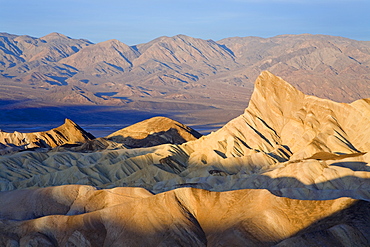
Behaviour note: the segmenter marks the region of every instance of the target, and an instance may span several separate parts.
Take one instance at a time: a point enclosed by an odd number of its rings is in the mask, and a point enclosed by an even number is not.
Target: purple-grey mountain
[[[40,38],[0,33],[0,87],[1,109],[13,110],[35,107],[88,106],[94,109],[98,106],[109,106],[112,111],[129,110],[168,112],[172,117],[177,114],[182,121],[191,122],[195,119],[200,123],[225,122],[238,114],[250,97],[254,81],[263,70],[268,70],[283,77],[305,93],[341,102],[349,102],[362,98],[368,98],[370,94],[370,43],[335,36],[303,34],[299,35],[283,35],[270,38],[248,37],[234,37],[217,41],[200,39],[181,35],[170,37],[160,37],[147,43],[129,46],[115,39],[95,44],[83,39],[74,39],[58,33],[52,33]],[[5,120],[9,115],[2,115]]]

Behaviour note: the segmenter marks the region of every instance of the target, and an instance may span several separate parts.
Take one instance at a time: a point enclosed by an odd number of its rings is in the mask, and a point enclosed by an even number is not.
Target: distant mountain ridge
[[[127,109],[139,109],[149,111],[158,108],[158,102],[163,111],[174,110],[178,111],[176,104],[181,104],[180,109],[203,110],[219,109],[217,116],[230,109],[242,110],[251,95],[254,81],[263,70],[268,70],[284,78],[305,93],[341,102],[349,102],[362,98],[368,98],[370,94],[370,43],[346,38],[324,35],[282,35],[269,38],[249,37],[233,37],[217,41],[195,38],[184,35],[170,37],[162,36],[147,43],[130,46],[114,39],[94,44],[88,40],[71,38],[59,33],[52,33],[41,38],[0,33],[0,96],[2,100],[15,100],[20,101],[29,100],[28,106],[65,105],[117,106]]]

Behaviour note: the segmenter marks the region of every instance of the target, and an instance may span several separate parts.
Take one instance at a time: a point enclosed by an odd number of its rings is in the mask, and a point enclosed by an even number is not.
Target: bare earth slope
[[[110,246],[246,246],[370,246],[369,206],[370,196],[369,115],[370,107],[368,99],[359,100],[349,104],[341,103],[306,95],[275,75],[266,71],[261,73],[255,83],[255,88],[248,106],[242,115],[232,120],[219,130],[201,138],[178,145],[168,144],[142,148],[127,148],[119,145],[96,152],[81,152],[56,149],[46,152],[29,151],[0,156],[0,219],[0,239],[4,245],[14,243],[53,246],[61,245]],[[139,132],[150,127],[143,122],[111,135]],[[149,121],[171,123],[169,119],[153,119]]]

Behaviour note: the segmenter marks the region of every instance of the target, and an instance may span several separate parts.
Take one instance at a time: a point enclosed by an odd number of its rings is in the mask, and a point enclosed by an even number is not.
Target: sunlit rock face
[[[23,133],[17,132],[11,133],[0,131],[0,145],[2,145],[0,148],[0,153],[4,154],[5,153],[15,151],[28,149],[33,148],[52,148],[63,145],[68,144],[72,144],[83,143],[89,140],[94,139],[93,135],[85,131],[79,126],[70,119],[65,119],[65,123],[58,127],[45,132]]]
[[[328,246],[339,245],[370,246],[370,168],[369,164],[370,107],[368,98],[350,104],[338,103],[303,94],[282,79],[268,72],[262,72],[255,83],[255,89],[248,106],[242,114],[217,131],[205,136],[196,136],[191,129],[172,120],[164,118],[149,119],[99,139],[104,148],[81,148],[57,147],[50,151],[28,151],[0,156],[0,219],[0,239],[3,245],[14,243],[56,246],[144,246]],[[174,122],[177,136],[181,135],[186,142],[178,145],[172,137],[172,144],[155,145],[152,141],[142,141],[150,136],[156,140],[170,140]],[[124,141],[141,140],[130,145]]]

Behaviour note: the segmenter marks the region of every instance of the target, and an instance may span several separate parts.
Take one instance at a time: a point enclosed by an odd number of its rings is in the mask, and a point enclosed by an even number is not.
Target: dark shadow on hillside
[[[370,186],[370,178],[365,178],[353,176],[346,176],[314,184],[306,185],[299,180],[293,177],[284,177],[274,178],[264,175],[253,175],[249,177],[241,179],[231,188],[228,187],[224,190],[214,190],[210,184],[206,183],[194,183],[176,184],[171,189],[182,187],[189,187],[201,189],[209,189],[213,191],[221,191],[247,189],[264,189],[268,190],[273,194],[280,197],[285,197],[293,199],[306,200],[324,200],[335,199],[341,197],[348,197],[356,199],[365,199],[370,201],[370,194],[369,190]],[[218,181],[218,186],[224,182],[227,184],[228,176],[217,177]],[[213,169],[209,171],[212,176],[218,176],[219,174],[215,173]],[[224,171],[216,170],[220,172]]]
[[[353,162],[347,161],[349,162],[339,162],[331,164],[331,166],[336,166],[350,169],[354,171],[363,171],[370,172],[370,167],[369,165],[368,167],[366,162]]]
[[[52,85],[57,85],[61,86],[64,85],[68,85],[68,82],[67,84],[66,79],[68,79],[68,77],[64,77],[56,76],[48,75],[48,77],[56,81],[51,81],[47,80],[46,82],[47,82]]]
[[[340,237],[351,242],[351,246],[370,246],[370,202],[358,200],[354,202],[352,205],[327,217],[318,220],[309,226],[301,230],[295,234],[280,242],[281,246],[326,246],[346,246],[346,243],[340,241]],[[343,234],[343,236],[338,236],[338,234]]]
[[[144,138],[140,139],[129,136],[125,137],[121,135],[114,136],[107,138],[110,140],[120,143],[122,143],[131,148],[135,148],[150,147],[159,145],[164,144],[181,144],[187,142],[187,140],[182,137],[178,130],[174,128],[171,128],[166,131],[163,131],[152,133],[148,135]]]
[[[235,55],[233,51],[225,45],[219,45],[219,46],[228,52],[234,57],[235,57]]]

